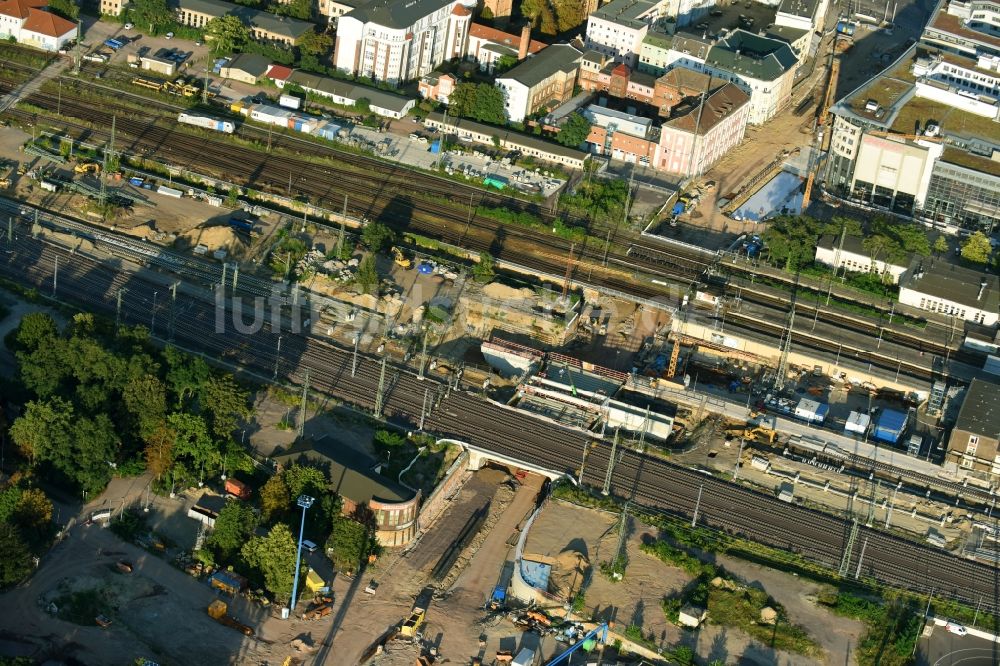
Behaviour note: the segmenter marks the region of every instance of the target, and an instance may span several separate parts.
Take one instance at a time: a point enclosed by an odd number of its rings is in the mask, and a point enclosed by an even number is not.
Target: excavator
[[[400,248],[394,246],[392,249],[392,253],[395,263],[402,268],[407,269],[411,268],[412,262]]]
[[[727,429],[726,433],[735,437],[739,437],[752,442],[757,443],[772,445],[777,441],[778,434],[775,430],[758,424],[749,423],[744,426],[740,426]]]
[[[96,175],[100,173],[101,165],[95,162],[79,162],[74,168],[75,173],[80,174],[84,174],[91,173]]]

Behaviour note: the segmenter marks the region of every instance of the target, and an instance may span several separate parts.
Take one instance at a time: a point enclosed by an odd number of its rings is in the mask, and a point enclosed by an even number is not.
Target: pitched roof
[[[469,30],[469,34],[470,38],[475,38],[495,43],[500,45],[507,46],[513,49],[519,49],[521,41],[520,35],[505,32],[495,28],[477,23],[472,23]],[[533,54],[538,52],[545,48],[546,44],[537,40],[530,40],[529,44],[528,53]]]
[[[410,102],[410,98],[369,87],[357,85],[353,83],[300,70],[296,70],[286,79],[290,83],[296,84],[307,90],[311,90],[356,101],[361,98],[367,98],[372,106],[392,110],[401,113]]]
[[[656,9],[661,0],[613,0],[590,15],[595,17],[624,26],[635,29],[648,25],[643,17],[648,13]]]
[[[77,30],[77,23],[60,17],[45,10],[32,7],[29,9],[27,19],[20,29],[55,38],[62,37]]]
[[[1000,385],[980,379],[974,378],[966,392],[954,428],[975,434],[980,434],[994,439],[998,438],[1000,431]]]
[[[247,25],[295,40],[314,28],[314,24],[296,19],[282,16],[219,0],[180,0],[180,8],[215,17],[230,15],[238,16]]]
[[[280,81],[287,80],[292,73],[293,70],[289,67],[282,65],[271,64],[265,74],[266,77],[273,80]]]
[[[750,96],[734,84],[727,82],[706,97],[703,103],[695,105],[685,113],[667,121],[664,126],[683,131],[704,135],[721,122],[750,101]]]
[[[686,67],[678,66],[668,71],[656,80],[658,84],[668,86],[679,89],[683,88],[698,91],[704,91],[708,89],[710,78],[708,75]]]
[[[236,55],[225,65],[224,69],[232,70],[235,69],[241,71],[258,78],[267,72],[271,64],[269,59],[259,54],[241,53]]]
[[[577,69],[582,53],[573,47],[566,44],[556,44],[545,49],[536,55],[527,59],[510,70],[503,76],[498,78],[497,81],[512,80],[530,88],[545,80],[558,71],[569,73]]]
[[[274,460],[283,466],[288,466],[296,463],[321,468],[327,473],[331,481],[330,486],[335,492],[359,504],[363,504],[373,499],[383,502],[392,503],[409,502],[416,494],[391,480],[372,471],[376,463],[373,459],[349,449],[338,443],[321,441],[313,444],[299,442],[294,444],[286,451],[273,456]]]
[[[470,16],[472,12],[467,8],[460,4],[456,4],[453,8],[452,15],[463,17]]]
[[[30,8],[39,8],[47,6],[47,0],[6,0],[0,3],[0,14],[11,17],[22,19],[28,18]]]
[[[760,80],[773,81],[795,67],[798,61],[787,42],[756,35],[742,30],[736,30],[711,48],[705,63],[738,75],[744,75]]]

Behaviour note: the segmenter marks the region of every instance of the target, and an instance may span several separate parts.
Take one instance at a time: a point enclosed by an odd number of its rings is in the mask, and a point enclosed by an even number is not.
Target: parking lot
[[[169,38],[165,35],[153,36],[144,35],[133,29],[126,29],[124,25],[108,22],[97,22],[82,17],[84,26],[81,44],[84,49],[84,58],[94,62],[103,62],[123,65],[132,56],[138,57],[151,55],[176,62],[177,74],[189,75],[201,75],[210,70],[212,61],[208,47],[186,40]],[[125,44],[115,51],[104,43],[111,38]]]
[[[969,634],[962,636],[947,631],[944,625],[934,626],[930,636],[921,638],[919,642],[916,663],[921,666],[990,666],[1000,663],[1000,646],[996,642]]]

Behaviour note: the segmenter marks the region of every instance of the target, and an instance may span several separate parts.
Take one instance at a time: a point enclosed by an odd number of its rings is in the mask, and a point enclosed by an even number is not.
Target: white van
[[[313,542],[309,540],[303,540],[302,547],[310,553],[314,553],[319,547]]]
[[[93,512],[91,516],[91,520],[95,522],[102,521],[110,521],[112,513],[111,509],[104,509]]]

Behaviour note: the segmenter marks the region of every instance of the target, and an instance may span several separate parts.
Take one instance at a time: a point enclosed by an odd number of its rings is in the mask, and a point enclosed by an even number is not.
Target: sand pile
[[[556,557],[551,570],[549,580],[549,592],[563,599],[570,599],[574,597],[581,587],[591,568],[588,558],[578,551],[570,550],[564,550]]]
[[[193,229],[179,236],[192,246],[203,245],[208,247],[210,251],[224,249],[233,254],[237,254],[245,250],[249,244],[248,240],[227,226],[213,226]]]
[[[483,294],[487,297],[500,300],[522,300],[534,297],[534,292],[528,288],[516,289],[497,282],[494,282],[487,285],[483,288]]]
[[[149,223],[143,223],[130,228],[126,228],[122,227],[118,228],[118,231],[131,236],[145,239],[151,236],[156,231]]]

